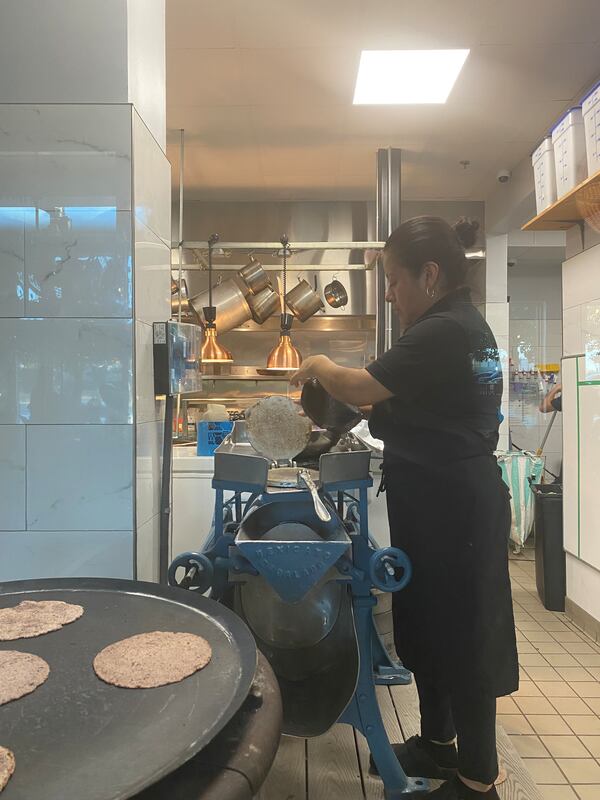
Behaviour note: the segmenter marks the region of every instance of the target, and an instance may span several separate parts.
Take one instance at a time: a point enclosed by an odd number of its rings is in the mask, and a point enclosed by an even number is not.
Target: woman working
[[[462,220],[454,228],[438,217],[419,217],[404,222],[389,238],[382,255],[388,285],[386,297],[399,317],[403,334],[394,346],[365,369],[343,368],[321,355],[307,358],[291,381],[297,385],[315,376],[335,399],[360,406],[374,405],[369,421],[372,434],[384,441],[384,476],[392,544],[406,551],[413,565],[413,578],[406,589],[393,595],[395,645],[402,661],[414,674],[420,701],[421,735],[393,747],[407,775],[447,779],[430,797],[440,800],[499,797],[493,784],[498,774],[495,732],[496,698],[518,689],[518,666],[508,567],[509,497],[493,453],[498,441],[502,379],[497,346],[492,332],[472,303],[464,284],[467,265],[464,248],[474,243],[478,225]]]

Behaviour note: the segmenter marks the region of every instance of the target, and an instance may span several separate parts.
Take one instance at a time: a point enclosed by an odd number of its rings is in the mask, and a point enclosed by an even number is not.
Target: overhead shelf
[[[587,220],[600,224],[600,171],[591,176],[524,225],[521,230],[528,231],[547,231],[566,230]]]

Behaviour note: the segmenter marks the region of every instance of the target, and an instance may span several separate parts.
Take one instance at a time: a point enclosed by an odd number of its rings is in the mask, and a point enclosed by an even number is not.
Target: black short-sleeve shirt
[[[500,411],[503,383],[498,347],[491,330],[482,316],[472,303],[468,289],[460,289],[446,295],[405,331],[392,348],[366,367],[370,374],[393,394],[392,398],[374,406],[369,423],[371,434],[384,441],[384,463],[411,462],[432,466],[492,453],[497,446],[499,425],[502,419]]]

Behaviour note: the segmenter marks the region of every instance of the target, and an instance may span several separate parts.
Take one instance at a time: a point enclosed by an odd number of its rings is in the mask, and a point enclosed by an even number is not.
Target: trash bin
[[[540,599],[547,610],[565,611],[566,579],[566,560],[563,543],[562,484],[532,484],[535,501],[534,518],[536,578],[537,589]]]

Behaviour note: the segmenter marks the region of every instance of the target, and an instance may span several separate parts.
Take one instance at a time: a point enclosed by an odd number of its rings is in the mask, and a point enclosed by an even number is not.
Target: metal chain
[[[212,307],[212,266],[213,248],[215,244],[219,241],[219,233],[212,233],[208,240],[208,265],[209,287],[209,307]]]
[[[280,240],[283,247],[283,289],[284,303],[287,292],[287,261],[289,242],[287,235],[283,235]]]

